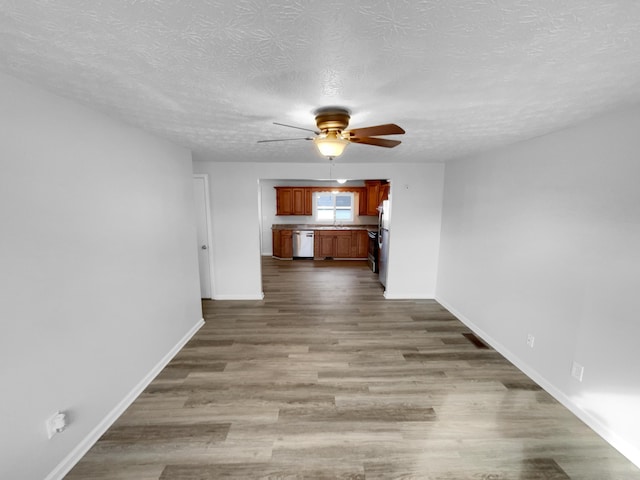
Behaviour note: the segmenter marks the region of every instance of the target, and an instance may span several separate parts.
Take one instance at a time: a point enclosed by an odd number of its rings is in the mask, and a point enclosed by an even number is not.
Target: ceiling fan
[[[326,107],[315,110],[317,130],[310,129],[274,122],[277,125],[308,131],[314,133],[315,137],[309,137],[263,140],[257,141],[260,143],[295,140],[312,140],[321,154],[331,160],[341,155],[349,143],[357,143],[392,148],[402,143],[396,140],[377,138],[379,136],[399,134],[404,134],[405,130],[395,124],[386,124],[347,130],[350,118],[350,113],[347,109],[340,107]]]

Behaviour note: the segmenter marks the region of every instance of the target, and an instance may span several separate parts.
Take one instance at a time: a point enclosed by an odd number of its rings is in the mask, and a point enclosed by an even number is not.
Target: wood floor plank
[[[640,479],[640,471],[554,399],[433,300],[386,300],[376,275],[363,262],[317,261],[281,261],[263,258],[264,301],[203,301],[204,326],[65,478],[75,480],[346,479],[404,479],[449,480],[472,479],[531,480],[546,479]]]
[[[160,480],[208,480],[231,479],[261,479],[296,480],[303,479],[326,480],[365,480],[364,468],[360,466],[355,466],[351,468],[347,468],[340,466],[327,466],[317,469],[300,466],[299,462],[294,461],[290,464],[280,464],[268,463],[245,466],[234,464],[219,464],[205,468],[189,465],[168,465],[160,476]]]

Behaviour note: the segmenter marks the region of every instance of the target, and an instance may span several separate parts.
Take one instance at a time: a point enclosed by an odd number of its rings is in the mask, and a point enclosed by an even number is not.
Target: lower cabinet
[[[293,259],[293,252],[292,231],[290,230],[283,230],[281,236],[282,254],[282,258]]]
[[[329,234],[331,232],[324,232],[316,231],[314,241],[314,258],[318,258],[335,257],[336,249],[336,236]]]
[[[368,255],[368,235],[366,230],[316,230],[314,241],[314,258],[319,259],[323,259],[328,257],[339,259],[366,259]],[[282,259],[293,259],[293,247],[292,230],[272,229],[272,240],[273,256]]]
[[[336,248],[334,258],[352,258],[352,236],[351,231],[338,231],[335,233],[336,243],[335,241]]]
[[[359,258],[366,259],[368,254],[368,236],[366,230],[318,230],[315,234],[314,257],[322,259],[327,257],[336,258]]]
[[[272,242],[273,256],[278,258],[287,259],[292,259],[293,257],[292,230],[285,230],[273,229],[272,232]]]
[[[352,248],[355,249],[354,258],[368,258],[369,242],[369,238],[367,230],[353,230],[352,233]]]

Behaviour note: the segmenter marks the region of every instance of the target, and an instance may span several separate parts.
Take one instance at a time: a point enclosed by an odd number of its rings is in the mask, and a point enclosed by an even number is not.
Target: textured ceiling
[[[351,128],[393,122],[407,130],[399,147],[388,149],[351,144],[339,162],[413,162],[440,161],[546,133],[625,104],[640,102],[640,2],[633,0],[458,0],[367,1],[161,0],[0,0],[0,70],[78,101],[192,149],[196,159],[219,161],[323,162],[309,141],[256,144],[259,139],[298,137],[299,131],[273,125],[274,121],[314,128],[313,110],[326,105],[342,105],[352,110]]]

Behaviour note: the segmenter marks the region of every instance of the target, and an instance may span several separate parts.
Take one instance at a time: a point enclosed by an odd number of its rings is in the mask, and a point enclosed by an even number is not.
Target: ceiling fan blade
[[[395,124],[385,124],[376,126],[366,127],[349,130],[345,132],[355,137],[367,137],[383,135],[404,134],[405,130]]]
[[[276,125],[292,128],[296,129],[303,130],[315,133],[315,134],[319,134],[320,132],[313,130],[301,127],[284,124],[283,123],[273,122]]]
[[[348,140],[354,143],[358,143],[391,148],[392,148],[400,144],[401,142],[396,140],[384,139],[372,137],[353,137]]]
[[[292,138],[278,139],[258,140],[257,143],[277,142],[284,141],[303,140],[313,140],[313,138],[309,137],[299,137],[297,138]]]

